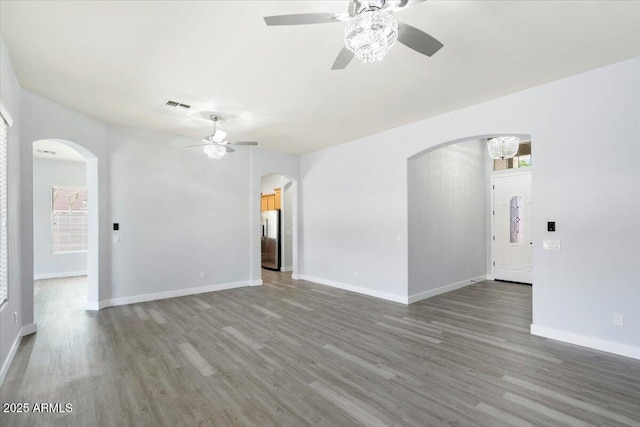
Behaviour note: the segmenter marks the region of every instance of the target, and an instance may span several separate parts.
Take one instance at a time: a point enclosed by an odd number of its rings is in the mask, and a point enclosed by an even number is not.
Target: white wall
[[[428,151],[408,159],[408,280],[409,298],[426,297],[449,290],[464,282],[487,275],[486,263],[487,251],[487,216],[486,195],[488,187],[487,177],[486,144],[479,140],[469,140]]]
[[[534,218],[533,329],[535,333],[640,358],[640,271],[637,267],[640,248],[640,156],[640,57],[537,87],[304,156],[301,160],[304,217],[302,274],[335,284],[349,285],[364,292],[382,296],[406,298],[408,281],[407,244],[408,223],[407,198],[407,158],[423,150],[452,140],[508,133],[531,135],[535,144],[533,179]],[[542,240],[549,237],[545,228],[548,220],[557,220],[557,232],[552,236],[562,240],[562,251],[548,253],[542,249]],[[625,314],[625,327],[613,327],[612,313]]]
[[[22,286],[21,221],[20,201],[21,195],[20,184],[21,174],[20,153],[21,129],[21,109],[20,88],[5,43],[0,36],[0,101],[13,120],[13,124],[8,130],[8,236],[9,240],[8,267],[8,301],[0,309],[0,385],[3,380],[16,347],[23,326],[34,323],[32,314],[24,312],[22,303],[25,299]],[[18,322],[14,324],[14,313],[17,313]]]
[[[111,152],[111,219],[118,223],[120,243],[112,245],[112,287],[107,298],[118,298],[206,286],[242,283],[248,285],[250,269],[248,254],[249,232],[249,148],[241,148],[219,160],[210,159],[197,148],[186,149],[182,146],[193,144],[192,140],[140,130],[113,126],[109,130],[109,144]]]
[[[285,184],[290,181],[283,176],[278,174],[270,174],[272,175],[263,176],[261,179],[261,193],[265,195],[270,194],[274,194],[276,188],[283,189]]]
[[[34,158],[33,165],[34,176],[33,183],[34,243],[34,278],[61,277],[86,273],[87,267],[87,252],[78,253],[52,254],[51,227],[52,186],[86,187],[86,164],[82,162],[53,160]]]

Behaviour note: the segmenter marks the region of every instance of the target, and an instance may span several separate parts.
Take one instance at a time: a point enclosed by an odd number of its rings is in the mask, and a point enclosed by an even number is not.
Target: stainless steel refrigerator
[[[261,239],[262,263],[262,267],[274,270],[280,270],[281,264],[280,224],[280,210],[262,211],[261,213],[262,235]]]

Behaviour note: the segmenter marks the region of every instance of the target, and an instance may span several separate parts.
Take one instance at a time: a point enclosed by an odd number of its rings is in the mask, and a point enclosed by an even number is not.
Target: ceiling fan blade
[[[308,13],[306,14],[302,14],[280,15],[263,17],[265,22],[268,26],[297,25],[327,23],[340,22],[343,16],[330,13]]]
[[[398,41],[416,51],[430,57],[443,47],[442,43],[428,34],[410,25],[403,23],[399,23],[398,37]]]
[[[340,70],[345,68],[350,63],[354,56],[353,52],[345,47],[343,47],[334,62],[331,69],[334,70]]]
[[[227,153],[231,153],[236,151],[236,150],[230,147],[225,145],[224,147]]]
[[[207,142],[207,143],[196,144],[194,145],[185,146],[182,148],[188,148],[204,146],[209,145],[211,144]]]
[[[233,142],[228,142],[229,145],[248,146],[253,146],[258,145],[258,142],[252,141],[237,141]]]

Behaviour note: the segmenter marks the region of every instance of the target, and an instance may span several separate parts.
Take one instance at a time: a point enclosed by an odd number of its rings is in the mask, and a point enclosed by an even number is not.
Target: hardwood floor
[[[266,285],[110,308],[94,313],[84,311],[85,285],[82,279],[40,281],[36,283],[36,308],[39,333],[24,338],[0,393],[1,402],[25,402],[72,403],[73,411],[68,413],[0,414],[1,426],[229,426],[361,426],[481,425],[486,426],[629,425],[640,426],[640,361],[530,336],[531,287],[497,282],[483,282],[408,306],[388,302],[308,282],[290,280],[290,273],[263,272]]]

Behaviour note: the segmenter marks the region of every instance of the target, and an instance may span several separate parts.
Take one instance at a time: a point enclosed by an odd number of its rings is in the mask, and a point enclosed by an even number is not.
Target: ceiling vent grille
[[[38,149],[35,151],[42,154],[55,155],[57,155],[58,154],[54,151]]]
[[[164,104],[164,106],[172,108],[182,109],[187,110],[191,108],[191,106],[189,105],[174,101],[170,100],[167,100]]]

